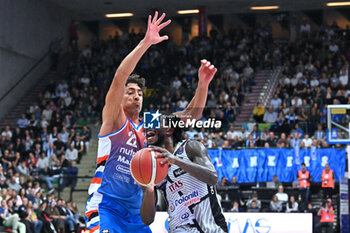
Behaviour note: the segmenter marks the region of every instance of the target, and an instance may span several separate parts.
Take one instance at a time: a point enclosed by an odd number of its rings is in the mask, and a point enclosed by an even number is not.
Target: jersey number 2
[[[136,141],[136,135],[134,133],[130,132],[129,131],[129,135],[130,137],[126,143],[126,144],[131,146],[135,148],[137,148]]]

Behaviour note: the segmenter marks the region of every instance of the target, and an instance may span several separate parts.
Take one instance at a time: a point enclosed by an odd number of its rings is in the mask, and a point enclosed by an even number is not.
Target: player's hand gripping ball
[[[163,164],[159,163],[164,159],[162,158],[156,158],[156,156],[159,152],[154,151],[150,148],[145,148],[138,151],[131,160],[130,169],[132,177],[140,184],[144,186],[153,186],[158,184],[166,178],[168,171],[168,164],[167,162]]]

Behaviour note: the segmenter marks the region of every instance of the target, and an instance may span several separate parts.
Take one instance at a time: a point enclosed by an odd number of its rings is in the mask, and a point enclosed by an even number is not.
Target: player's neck
[[[127,114],[126,112],[126,117],[134,123],[134,124],[138,125],[140,123],[140,119],[139,119],[138,115],[134,114]]]

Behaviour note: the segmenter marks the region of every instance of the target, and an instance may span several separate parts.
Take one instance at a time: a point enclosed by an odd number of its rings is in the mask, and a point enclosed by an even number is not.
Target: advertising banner
[[[312,233],[312,214],[308,213],[224,213],[224,215],[228,224],[229,233]],[[168,214],[165,212],[157,212],[156,214],[154,223],[150,226],[153,233],[167,233],[169,229],[168,226]]]
[[[231,180],[232,176],[236,176],[239,183],[250,183],[271,181],[273,176],[276,175],[281,182],[292,182],[297,180],[297,173],[301,168],[301,163],[305,163],[307,171],[308,170],[314,182],[321,182],[321,175],[324,168],[327,163],[329,164],[335,175],[335,181],[339,182],[340,177],[344,175],[346,162],[345,149],[336,149],[332,148],[318,149],[291,149],[268,148],[264,149],[250,149],[236,150],[214,149],[208,149],[208,152],[219,176],[219,180],[224,176]]]

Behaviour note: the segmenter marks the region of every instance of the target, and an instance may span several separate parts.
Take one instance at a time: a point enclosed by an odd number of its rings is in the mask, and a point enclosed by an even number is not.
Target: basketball
[[[145,148],[138,151],[131,160],[130,169],[132,176],[140,185],[147,186],[151,185],[153,186],[158,184],[166,178],[168,171],[168,164],[167,162],[163,164],[159,163],[164,159],[162,158],[155,158],[156,152],[149,148]]]

